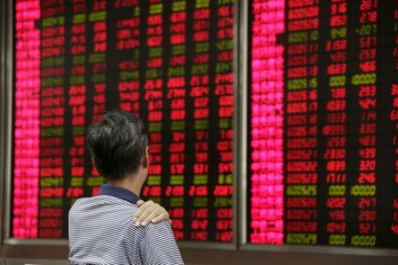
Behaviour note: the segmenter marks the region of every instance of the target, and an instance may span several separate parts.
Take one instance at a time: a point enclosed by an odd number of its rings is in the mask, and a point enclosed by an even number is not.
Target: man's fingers
[[[141,222],[142,226],[146,226],[148,224],[161,213],[160,209],[157,209],[153,211],[145,218],[146,219]]]
[[[137,201],[137,204],[139,208],[140,209],[144,210],[148,208],[149,207],[153,206],[155,203],[151,200],[144,202],[144,200],[139,206]]]
[[[137,206],[139,207],[143,205],[144,203],[144,201],[140,199],[140,200],[137,201]]]
[[[140,226],[143,221],[148,217],[151,212],[150,209],[147,209],[143,211],[140,215],[135,218],[137,218],[135,224],[136,226]]]
[[[137,210],[133,217],[133,219],[134,223],[137,219],[137,218],[136,216],[140,214],[140,210]],[[144,204],[144,201],[140,199],[140,200],[137,201],[137,206],[140,207]]]
[[[145,210],[146,210],[154,204],[152,200],[145,202],[139,205],[138,206],[138,201],[137,203],[138,207],[139,207],[135,214],[134,213],[134,218],[135,220],[139,219],[139,218]]]
[[[150,222],[155,223],[165,220],[169,220],[169,215],[167,211],[161,206],[157,204],[152,201],[148,201],[139,205],[138,201],[137,204],[139,207],[135,214],[133,219],[135,223],[136,226],[141,226],[139,225],[145,226],[150,223]]]
[[[164,212],[155,218],[151,219],[152,224],[153,223],[155,223],[165,220],[169,220],[169,216],[168,212]]]

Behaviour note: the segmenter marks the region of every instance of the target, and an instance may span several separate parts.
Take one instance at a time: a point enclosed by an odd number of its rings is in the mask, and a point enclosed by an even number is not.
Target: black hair
[[[148,145],[148,139],[145,127],[142,121],[132,114],[121,110],[113,110],[105,114],[102,120],[92,125],[88,128],[86,136],[88,149],[95,163],[96,168],[100,174],[109,180],[118,180],[122,179],[128,174],[133,174],[137,172],[141,165],[147,167],[146,154],[146,149]]]

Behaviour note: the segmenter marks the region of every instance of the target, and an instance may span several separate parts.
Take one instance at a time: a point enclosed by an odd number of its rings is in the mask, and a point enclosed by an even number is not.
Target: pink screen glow
[[[252,208],[251,213],[251,242],[257,244],[263,243],[268,244],[283,244],[284,236],[283,231],[284,227],[283,216],[283,110],[283,91],[284,87],[283,74],[284,61],[283,57],[284,47],[276,43],[278,34],[284,33],[284,1],[255,0],[252,5],[254,20],[252,26],[252,47],[251,52],[252,56],[251,114],[251,146],[252,150],[251,157],[252,182],[251,197]]]
[[[16,60],[15,127],[14,142],[15,146],[14,169],[14,196],[13,203],[14,207],[13,232],[13,237],[24,238],[36,238],[38,231],[37,219],[38,215],[39,166],[39,142],[40,132],[39,117],[40,69],[40,32],[35,26],[35,22],[40,19],[40,0],[35,1],[17,0],[16,3]]]
[[[99,175],[92,166],[86,147],[85,133],[88,126],[102,117],[104,112],[117,108],[132,112],[139,116],[147,126],[150,143],[150,169],[147,183],[140,194],[144,200],[153,200],[169,209],[176,240],[232,242],[233,192],[233,94],[233,42],[234,8],[233,1],[186,1],[137,0],[127,1],[83,0],[66,1],[40,0],[18,0],[15,6],[16,66],[15,152],[14,195],[12,220],[13,238],[68,238],[67,222],[69,209],[79,198],[96,195],[105,178]]]

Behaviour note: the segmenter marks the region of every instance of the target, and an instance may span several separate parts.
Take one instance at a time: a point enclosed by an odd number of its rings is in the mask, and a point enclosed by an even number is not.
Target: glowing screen
[[[253,0],[250,4],[250,30],[249,135],[249,212],[248,241],[255,244],[288,244],[394,248],[398,247],[398,58],[398,1],[364,0]]]
[[[233,50],[233,3],[229,0],[177,0],[173,1],[151,0],[69,0],[17,0],[15,4],[15,96],[13,198],[12,236],[16,238],[67,238],[67,212],[77,198],[96,195],[104,180],[92,167],[85,145],[85,128],[100,118],[105,111],[119,108],[136,113],[148,127],[150,141],[150,174],[141,195],[145,198],[154,200],[169,209],[176,240],[232,242],[232,153],[233,75],[232,70]]]

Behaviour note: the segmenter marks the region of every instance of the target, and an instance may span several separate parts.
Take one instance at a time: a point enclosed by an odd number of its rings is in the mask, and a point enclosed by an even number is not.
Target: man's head
[[[102,120],[90,126],[87,132],[87,142],[88,148],[98,172],[110,181],[118,181],[124,179],[126,176],[136,174],[142,167],[147,169],[148,165],[148,155],[147,151],[148,143],[148,139],[143,122],[132,114],[119,110],[114,110],[105,114]]]

